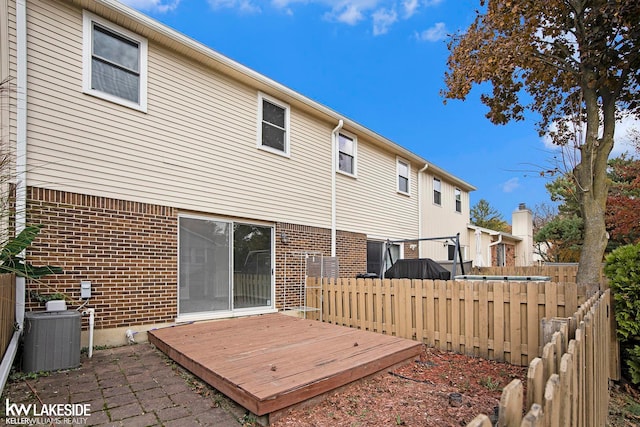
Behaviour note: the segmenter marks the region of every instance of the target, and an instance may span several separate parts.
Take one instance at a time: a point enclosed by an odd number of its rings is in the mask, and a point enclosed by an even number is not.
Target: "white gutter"
[[[337,223],[337,214],[336,179],[337,159],[338,153],[336,149],[338,142],[338,133],[342,128],[344,124],[343,120],[340,119],[337,126],[332,130],[332,147],[331,151],[332,157],[331,182],[331,256],[336,257]]]
[[[418,211],[419,219],[418,226],[419,224],[418,237],[422,238],[423,234],[422,225],[423,227],[422,212],[422,188],[421,184],[422,180],[421,178],[421,174],[428,169],[430,163],[426,163],[417,173],[418,185]],[[420,242],[418,242],[418,258],[422,258],[422,246]]]
[[[16,106],[17,110],[16,125],[16,157],[15,161],[16,173],[16,181],[15,232],[19,233],[26,227],[26,156],[27,104],[26,96],[27,90],[27,33],[26,0],[16,0],[16,64],[17,68],[16,79]],[[16,277],[16,285],[15,320],[18,327],[10,341],[0,365],[0,391],[3,390],[17,352],[20,337],[23,325],[25,309],[25,279],[21,277]]]

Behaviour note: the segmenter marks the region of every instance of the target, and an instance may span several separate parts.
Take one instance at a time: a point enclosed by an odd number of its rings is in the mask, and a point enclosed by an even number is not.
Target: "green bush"
[[[617,322],[617,330],[623,352],[622,356],[626,363],[630,379],[635,384],[640,384],[640,244],[619,247],[606,257],[605,274],[609,280],[614,302],[615,317]]]

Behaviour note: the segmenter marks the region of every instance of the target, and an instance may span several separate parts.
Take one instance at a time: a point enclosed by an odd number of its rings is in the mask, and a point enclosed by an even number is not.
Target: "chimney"
[[[518,245],[516,249],[516,266],[528,266],[533,264],[533,252],[534,248],[533,233],[533,213],[527,208],[525,203],[520,203],[517,210],[512,213],[512,234],[517,237],[521,238],[522,240]]]

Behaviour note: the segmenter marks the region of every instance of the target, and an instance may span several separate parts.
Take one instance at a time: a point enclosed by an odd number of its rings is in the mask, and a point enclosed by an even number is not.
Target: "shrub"
[[[617,330],[623,352],[623,358],[626,363],[630,380],[635,384],[640,384],[640,244],[619,247],[606,257],[605,274],[609,280],[614,302],[614,310],[617,323]]]

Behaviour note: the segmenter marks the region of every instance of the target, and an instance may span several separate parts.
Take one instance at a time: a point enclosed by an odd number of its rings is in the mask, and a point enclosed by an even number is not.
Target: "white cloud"
[[[208,3],[215,9],[229,8],[236,9],[243,13],[257,13],[261,12],[260,7],[250,0],[208,0]]]
[[[416,38],[420,41],[436,42],[445,39],[447,36],[447,31],[445,23],[439,22],[432,27],[419,33],[416,33]]]
[[[635,148],[630,131],[633,129],[640,131],[640,119],[630,115],[625,115],[624,117],[616,122],[616,128],[614,138],[614,146],[610,156],[612,158],[617,157],[624,153],[635,154]],[[549,135],[545,135],[542,139],[546,148],[559,151],[562,148],[553,143]],[[583,135],[579,135],[579,143],[581,144],[584,139]],[[554,123],[551,126],[551,131],[555,131],[557,127]],[[584,127],[578,130],[580,134],[584,134]]]
[[[164,13],[170,11],[175,10],[179,4],[181,0],[120,0],[124,3],[136,9],[153,12],[157,12]]]
[[[262,0],[207,0],[214,9],[229,8],[234,8],[246,13],[256,13],[261,11],[260,7],[268,4],[272,7],[279,9],[290,16],[294,14],[294,6],[299,5],[303,6],[313,4],[323,6],[327,9],[323,16],[329,21],[352,25],[371,20],[373,27],[373,34],[377,36],[388,33],[393,25],[399,21],[409,19],[418,12],[419,8],[439,5],[444,0],[272,0],[268,1]],[[417,37],[422,40],[429,40],[445,37],[438,32],[444,31],[444,24],[440,23],[435,27],[424,32]],[[151,2],[168,1],[170,0],[130,0],[128,1]]]
[[[503,192],[507,193],[511,193],[520,188],[520,185],[519,178],[515,177],[516,178],[512,178],[505,182],[501,184],[502,190]]]
[[[395,10],[380,9],[373,13],[373,33],[375,36],[385,34],[389,31],[390,26],[396,22],[397,22],[398,18],[397,14]]]
[[[340,11],[332,11],[338,13],[332,13],[327,16],[335,16],[335,19],[339,22],[345,23],[350,25],[354,25],[363,19],[363,15],[361,10],[358,5],[352,4],[348,4]]]
[[[413,16],[416,12],[419,6],[419,1],[417,0],[404,0],[403,2],[403,6],[406,18]]]

